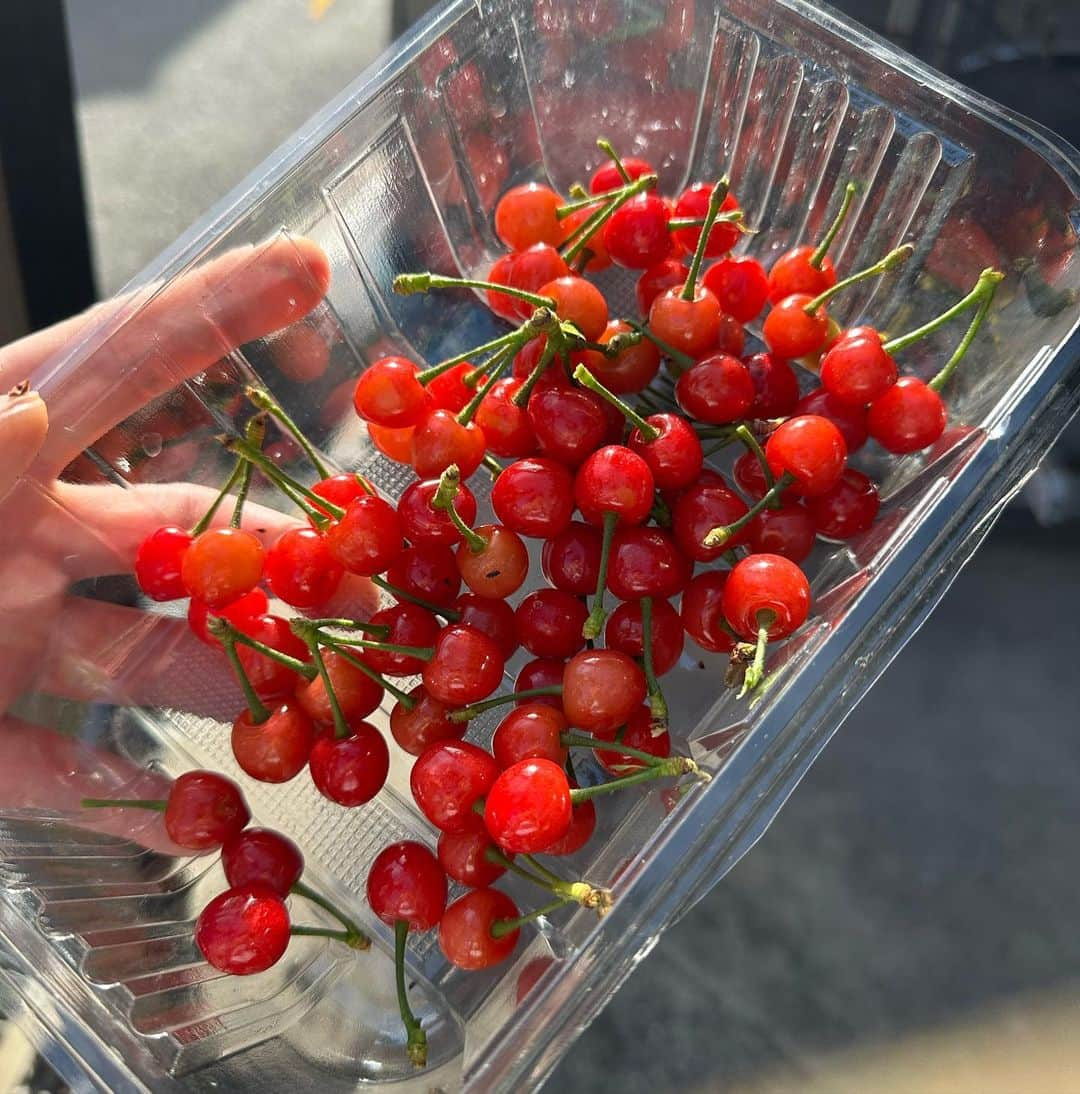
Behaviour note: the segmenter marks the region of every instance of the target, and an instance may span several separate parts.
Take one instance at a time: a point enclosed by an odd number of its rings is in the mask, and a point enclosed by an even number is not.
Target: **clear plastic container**
[[[0,683],[9,696],[0,850],[3,1001],[66,1073],[102,1090],[349,1089],[365,1081],[420,1090],[496,1090],[537,1084],[657,939],[753,845],[847,713],[920,624],[1078,405],[1077,153],[1040,129],[954,84],[831,13],[793,0],[598,0],[592,3],[453,0],[435,12],[134,283],[117,312],[84,330],[35,379],[50,404],[49,452],[3,503],[5,596]],[[753,708],[722,689],[719,658],[687,656],[668,679],[675,742],[715,775],[673,805],[657,789],[603,801],[598,837],[566,867],[615,890],[611,914],[563,913],[525,933],[511,961],[483,975],[448,968],[429,936],[411,946],[410,971],[432,1051],[429,1070],[414,1075],[405,1060],[393,992],[390,938],[366,911],[362,887],[371,857],[392,837],[433,838],[408,797],[408,756],[395,750],[389,786],[370,806],[346,812],[319,797],[304,774],[281,788],[241,779],[258,821],[285,829],[303,846],[312,880],[350,909],[377,937],[370,954],[298,939],[275,970],[251,979],[221,978],[202,964],[191,940],[191,920],[223,882],[217,859],[173,857],[129,814],[109,830],[77,809],[81,796],[154,794],[164,776],[205,764],[236,774],[226,730],[238,700],[219,664],[190,638],[175,609],[140,601],[128,572],[136,543],[119,530],[155,519],[159,482],[220,483],[227,462],[212,437],[238,429],[245,410],[240,387],[254,373],[280,397],[335,464],[361,469],[393,497],[408,475],[374,451],[348,403],[352,379],[389,346],[430,362],[484,340],[499,323],[466,292],[403,299],[388,291],[394,273],[414,269],[483,274],[498,250],[489,214],[507,184],[546,177],[563,189],[596,166],[598,134],[658,165],[665,190],[727,171],[758,232],[745,245],[766,258],[827,224],[848,178],[866,183],[835,254],[843,270],[910,238],[917,254],[897,278],[848,296],[837,317],[850,322],[866,311],[886,330],[907,329],[955,299],[987,264],[1007,270],[988,326],[949,389],[950,433],[928,456],[859,455],[883,483],[883,518],[861,541],[818,549],[810,564],[817,604],[811,623],[772,659],[777,679]],[[249,342],[252,316],[244,296],[269,268],[291,268],[297,315],[317,288],[301,237],[325,248],[333,274],[327,299],[284,335]],[[950,329],[905,354],[904,367],[929,375],[960,333]],[[632,304],[632,278],[614,271],[605,282],[616,309]],[[184,306],[202,318],[195,331],[175,325]],[[75,580],[80,601],[60,599]]]

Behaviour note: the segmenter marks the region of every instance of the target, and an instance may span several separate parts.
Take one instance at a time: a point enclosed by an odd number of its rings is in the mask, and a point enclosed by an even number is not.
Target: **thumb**
[[[48,431],[48,416],[44,402],[36,392],[24,391],[21,384],[6,395],[0,395],[0,501],[4,498],[33,462],[42,446]]]

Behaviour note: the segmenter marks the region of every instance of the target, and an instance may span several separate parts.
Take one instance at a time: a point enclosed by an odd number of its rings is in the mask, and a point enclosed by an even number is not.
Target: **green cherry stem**
[[[451,522],[460,534],[470,551],[476,554],[483,552],[487,546],[487,541],[467,524],[457,511],[455,501],[460,490],[460,470],[456,464],[450,464],[441,474],[438,487],[430,502],[430,508],[446,512]]]
[[[263,453],[254,448],[244,440],[233,437],[221,437],[221,442],[227,451],[236,453],[240,458],[253,464],[265,475],[268,480],[321,528],[328,522],[327,513],[338,520],[344,515],[345,509],[321,497],[282,471]]]
[[[256,692],[240,660],[236,647],[236,637],[227,629],[222,629],[219,639],[244,694],[252,723],[259,726],[264,723],[271,717],[271,711],[262,701]],[[208,631],[217,621],[211,619],[208,623]]]
[[[407,711],[413,710],[417,701],[410,695],[399,688],[380,673],[365,663],[352,652],[348,643],[327,635],[320,635],[320,641],[322,645],[331,649],[347,662],[384,688]]]
[[[786,489],[796,481],[795,477],[785,470],[775,481],[770,489],[741,517],[726,526],[719,526],[710,530],[704,537],[703,545],[707,547],[723,546],[734,535],[747,525],[761,512],[779,498]]]
[[[498,293],[519,299],[538,308],[554,308],[554,300],[506,285],[476,279],[449,277],[426,272],[400,274],[393,281],[393,291],[400,295],[410,295],[441,289],[468,288]]]
[[[230,494],[242,477],[246,461],[238,459],[228,477],[211,504],[196,524],[191,528],[190,533],[193,538],[206,531],[226,497]]]
[[[350,943],[356,949],[370,949],[370,939],[358,924],[342,912],[330,901],[301,881],[297,881],[291,888],[291,892],[306,899],[322,908],[339,921],[345,929],[348,934],[356,940],[356,944]]]
[[[774,613],[768,610],[764,610],[757,613],[756,620],[758,627],[757,639],[754,649],[754,655],[751,663],[747,668],[737,698],[742,698],[747,692],[752,691],[760,685],[765,673],[765,659],[768,641],[768,635],[769,629],[775,619]]]
[[[378,587],[401,601],[406,601],[440,616],[451,622],[460,622],[460,614],[454,610],[424,599],[410,592],[392,584],[384,578],[378,575],[373,575],[370,580]]]
[[[610,158],[620,176],[626,184],[630,184],[632,180],[621,158],[610,141],[605,138],[598,138],[596,143],[599,150]]]
[[[425,1067],[427,1060],[427,1039],[420,1022],[413,1013],[408,1000],[405,971],[405,954],[409,925],[407,921],[398,919],[394,923],[395,941],[395,977],[399,1011],[407,1036],[406,1049],[409,1060],[415,1067]]]
[[[680,375],[696,363],[695,359],[672,346],[658,337],[645,326],[629,319],[625,320],[631,328],[653,343],[659,349],[663,355],[676,364],[680,371]]]
[[[582,880],[572,882],[561,879],[544,869],[540,872],[535,873],[525,868],[492,845],[486,849],[485,854],[487,861],[495,865],[499,865],[536,885],[565,899],[596,910],[602,914],[610,908],[611,904],[610,892]],[[540,866],[530,859],[531,865]]]
[[[950,321],[971,308],[979,304],[988,293],[992,295],[1004,275],[996,270],[989,268],[982,271],[973,289],[959,301],[944,312],[917,328],[905,334],[895,337],[884,343],[883,347],[889,354],[895,354],[936,331]]]
[[[883,275],[898,268],[906,262],[915,251],[912,244],[904,244],[890,252],[877,262],[845,278],[820,294],[805,305],[804,310],[807,315],[812,315],[842,291],[862,281]]]
[[[615,752],[639,760],[648,767],[654,767],[664,763],[665,759],[643,751],[624,745],[616,741],[608,741],[574,731],[561,734],[560,741],[567,748],[583,748],[595,751],[602,751]]]
[[[707,223],[707,216],[686,218],[673,218],[668,223],[668,231],[674,231],[702,227]],[[753,231],[743,225],[744,214],[743,210],[732,210],[728,212],[721,212],[715,218],[713,224],[722,223],[729,223],[734,224],[743,232],[749,234]]]
[[[331,475],[331,471],[299,426],[274,397],[264,388],[254,385],[250,385],[245,388],[245,395],[251,403],[261,410],[270,414],[295,440],[302,450],[320,479],[328,479]]]
[[[616,197],[584,221],[577,231],[571,235],[562,256],[567,263],[572,263],[591,238],[610,218],[617,210],[640,193],[656,186],[658,179],[655,174],[647,174],[640,177],[621,189]]]
[[[485,365],[486,374],[483,382],[477,389],[471,400],[458,414],[456,420],[462,426],[468,425],[475,416],[483,400],[511,365],[516,352],[516,345],[508,345],[502,349],[490,360]]]
[[[307,621],[319,629],[344,630],[356,630],[371,634],[379,638],[389,638],[391,628],[387,625],[365,622],[344,618],[311,618]]]
[[[241,526],[243,511],[250,490],[253,473],[253,465],[249,462],[245,461],[238,485],[234,507],[230,522],[230,527],[237,528]],[[255,448],[261,451],[266,435],[266,424],[264,415],[260,412],[250,419],[245,428],[245,440]]]
[[[308,646],[315,666],[322,681],[332,714],[335,740],[343,740],[351,735],[351,730],[343,713],[319,645],[320,636],[318,630],[305,621],[293,621],[292,629]]]
[[[643,666],[648,688],[648,697],[653,735],[657,735],[667,728],[669,714],[668,707],[654,669],[652,648],[653,644],[652,633],[652,611],[653,601],[651,596],[645,596],[640,599],[643,648]]]
[[[840,207],[833,221],[808,261],[810,266],[820,269],[830,249],[847,217],[858,189],[855,181],[849,181],[846,186]]]
[[[600,194],[589,194],[559,207],[556,212],[557,219],[561,220],[580,210],[593,206],[598,206],[617,199],[622,196],[635,181],[626,176],[623,186]]]
[[[576,805],[595,797],[645,783],[659,778],[679,776],[690,773],[694,774],[704,781],[708,781],[709,777],[692,759],[682,756],[673,756],[662,760],[657,764],[607,782],[588,787],[570,789],[571,802]]]
[[[447,716],[449,721],[458,723],[468,721],[491,709],[521,700],[542,696],[562,695],[562,685],[549,685],[493,697],[452,711]]]
[[[559,897],[538,909],[516,918],[495,920],[490,929],[491,936],[498,939],[541,917],[546,916],[572,902],[568,897]]]
[[[643,440],[648,444],[660,437],[660,431],[640,415],[595,377],[585,364],[581,362],[574,370],[573,377],[578,383],[597,394],[620,412],[633,427],[639,431]]]
[[[363,935],[363,941],[351,932],[347,930],[339,930],[328,928],[300,926],[294,926],[289,929],[292,936],[325,938],[342,942],[354,949],[365,950],[369,948],[371,942]]]
[[[969,348],[982,325],[989,311],[993,299],[996,283],[992,282],[976,312],[963,338],[951,357],[937,374],[929,381],[928,386],[939,393],[950,378]]]
[[[499,350],[519,337],[519,331],[515,330],[510,332],[479,346],[474,347],[462,353],[438,363],[421,372],[417,373],[416,378],[418,382],[425,386],[434,379],[458,365],[470,360],[480,358],[485,354]]]
[[[285,653],[247,635],[223,617],[208,616],[206,628],[208,632],[224,644],[226,637],[232,642],[247,646],[264,656],[290,669],[308,680],[312,680],[318,674],[315,666]]]
[[[592,608],[582,628],[582,637],[595,640],[602,632],[607,615],[604,604],[612,539],[618,520],[618,515],[610,511],[604,511],[603,518],[602,543],[598,578]]]
[[[548,336],[540,357],[522,384],[512,397],[511,401],[519,408],[524,408],[527,404],[533,390],[550,365],[561,345],[561,337],[556,338],[554,330]]]
[[[725,175],[714,186],[710,196],[704,221],[681,295],[682,300],[689,302],[694,300],[698,277],[704,259],[710,233],[720,212],[720,208],[729,191],[729,180]]]
[[[337,641],[325,635],[319,635],[319,641],[328,645],[346,645],[350,647],[365,649],[371,649],[400,654],[422,660],[428,660],[434,656],[434,648],[401,645],[355,638]],[[291,624],[293,631],[306,642],[308,624],[306,620],[293,620]]]
[[[757,459],[761,468],[768,492],[772,490],[775,485],[775,479],[767,461],[764,450],[753,432],[746,424],[742,423],[735,428],[734,434]],[[776,495],[770,503],[770,508],[780,508],[782,504],[780,497]]]

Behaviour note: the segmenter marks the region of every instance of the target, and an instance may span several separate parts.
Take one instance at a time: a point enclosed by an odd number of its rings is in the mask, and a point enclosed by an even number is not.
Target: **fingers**
[[[43,378],[41,384],[54,422],[62,421],[66,427],[49,438],[44,448],[41,475],[49,479],[111,427],[182,382],[204,370],[234,348],[297,322],[320,302],[329,287],[329,261],[313,241],[281,235],[261,247],[233,250],[161,287],[154,287],[123,303],[113,318],[111,333],[91,332],[89,345],[77,345],[86,328],[75,326],[75,349]],[[5,374],[13,365],[0,361]],[[25,349],[14,360],[19,363],[26,354]]]
[[[35,391],[18,394],[0,395],[0,502],[8,495],[16,483],[34,461],[46,438],[48,429],[48,418],[45,404]]]

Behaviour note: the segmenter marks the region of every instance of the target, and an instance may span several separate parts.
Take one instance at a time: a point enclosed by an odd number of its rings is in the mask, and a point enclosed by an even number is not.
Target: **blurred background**
[[[1080,437],[1074,425],[915,640],[850,719],[753,853],[661,942],[553,1076],[550,1088],[573,1091],[880,1092],[1074,1094],[1080,1090],[1080,873],[1075,866],[1080,814],[1076,655],[1080,606]],[[423,0],[32,0],[5,0],[0,18],[0,216],[0,332],[5,340],[70,313],[119,288],[365,67],[431,5]],[[835,6],[969,85],[1080,143],[1080,4],[1070,0],[846,0]],[[65,1089],[65,1083],[10,1024],[0,1029],[0,1091]]]

